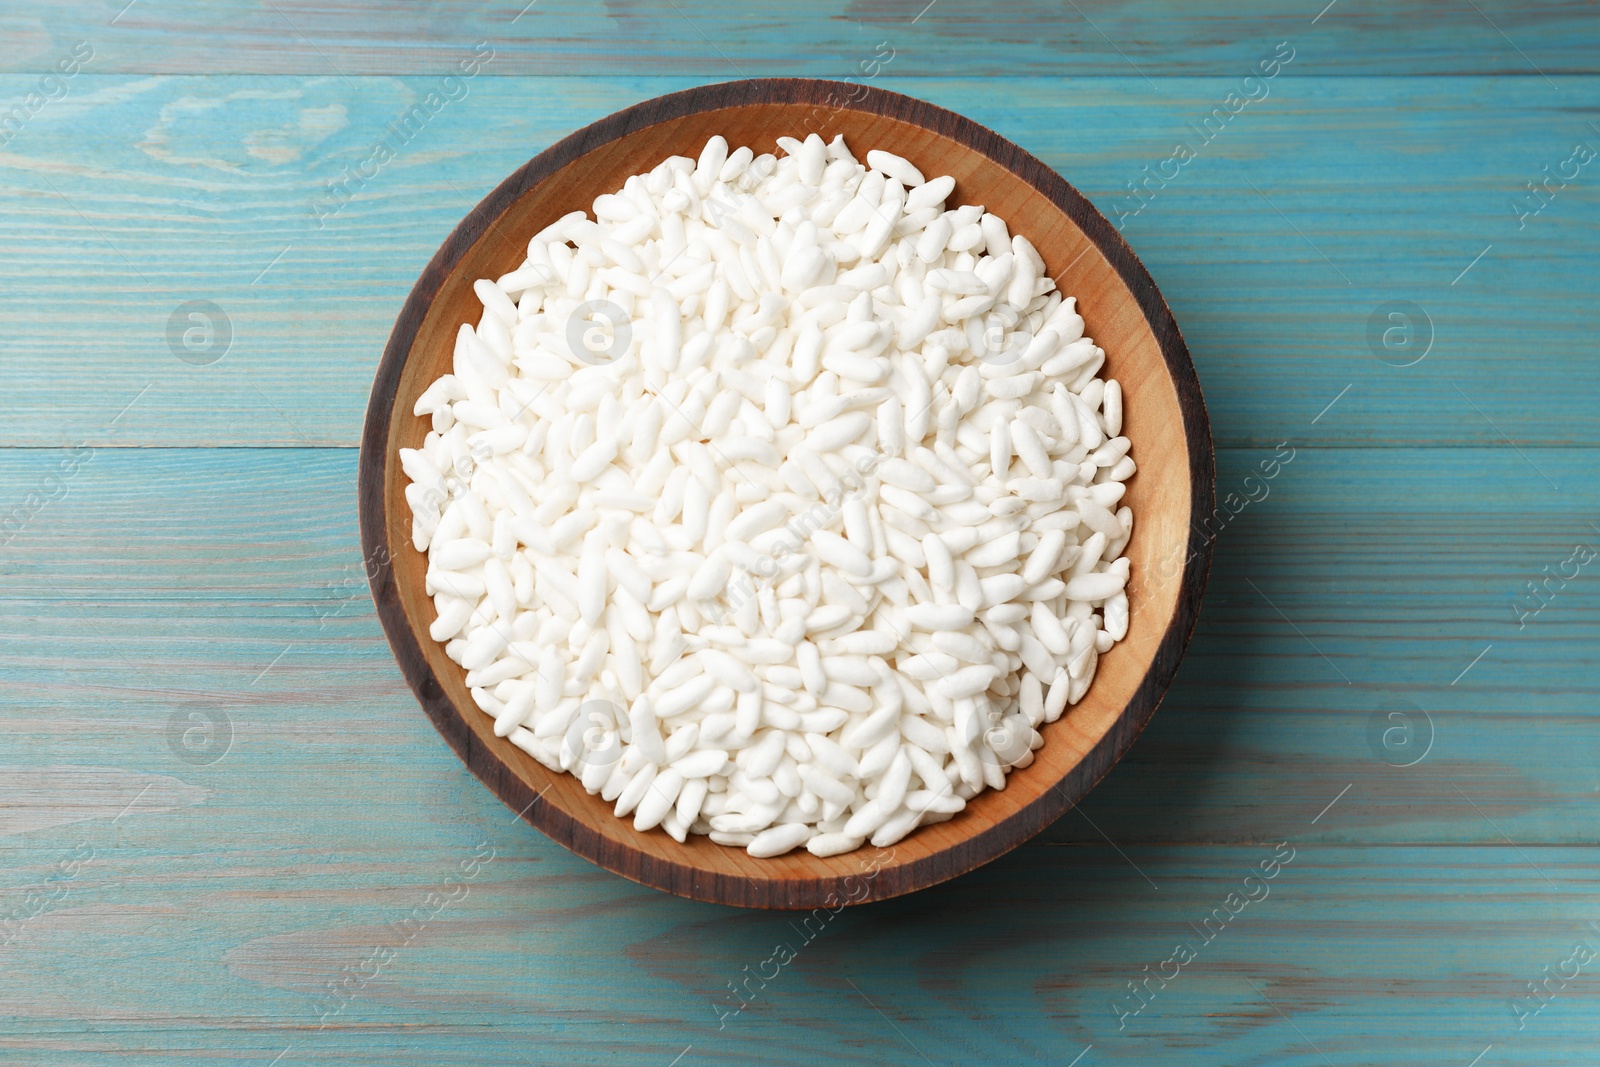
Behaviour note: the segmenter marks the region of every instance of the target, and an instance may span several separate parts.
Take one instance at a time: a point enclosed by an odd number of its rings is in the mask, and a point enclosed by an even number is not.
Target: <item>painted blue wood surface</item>
[[[96,56],[0,146],[0,793],[0,1062],[23,1064],[960,1064],[1591,1065],[1599,1035],[1597,962],[1529,1001],[1527,985],[1573,967],[1574,945],[1599,946],[1600,585],[1592,566],[1534,602],[1525,587],[1600,535],[1600,370],[1593,355],[1600,210],[1590,167],[1519,224],[1512,197],[1583,143],[1600,147],[1595,11],[1586,5],[1239,5],[1219,13],[1160,3],[770,5],[422,5],[378,15],[354,5],[75,2],[0,12],[0,103],[18,104],[80,39]],[[514,821],[440,744],[398,676],[359,578],[352,449],[376,355],[414,274],[467,207],[525,158],[581,124],[658,92],[742,73],[848,74],[855,44],[887,39],[897,54],[878,82],[962,111],[1040,154],[1114,217],[1161,284],[1194,350],[1219,443],[1219,496],[1247,491],[1242,479],[1282,440],[1296,458],[1223,528],[1202,620],[1177,682],[1143,739],[1084,804],[1027,846],[957,882],[818,923],[684,902],[615,879]],[[308,203],[475,39],[495,40],[496,60],[356,202],[317,230]],[[1281,77],[1135,215],[1126,190],[1231,89],[1258,55],[1286,37],[1298,50]],[[206,367],[178,361],[164,334],[184,300],[216,301],[234,334],[225,357]],[[1413,301],[1432,321],[1433,346],[1418,364],[1380,343],[1390,301]],[[1295,856],[1236,917],[1224,902],[1285,841]],[[800,952],[775,978],[759,977],[780,941]],[[1169,976],[1179,941],[1196,957]]]
[[[880,41],[890,42],[897,64],[909,74],[1037,74],[1132,75],[1208,74],[1240,77],[1274,42],[1288,37],[1316,43],[1335,74],[1567,74],[1600,72],[1592,45],[1592,10],[1579,0],[1477,0],[1463,4],[1241,1],[1222,8],[1157,0],[1027,0],[979,6],[942,0],[820,0],[801,9],[771,0],[701,0],[697,3],[575,0],[431,0],[406,4],[320,3],[310,0],[62,0],[45,11],[19,8],[4,14],[11,43],[0,70],[40,72],[81,39],[93,43],[105,69],[129,73],[444,74],[479,39],[494,43],[497,75],[589,75],[645,71],[703,76],[861,76]]]
[[[0,424],[0,444],[354,445],[373,371],[401,299],[441,241],[478,199],[538,149],[620,106],[690,84],[685,78],[592,78],[551,81],[479,77],[343,210],[317,224],[312,204],[435,79],[147,78],[85,73],[16,136],[0,166],[13,195],[0,204],[0,321],[9,333],[11,415]],[[1600,441],[1592,400],[1600,391],[1600,361],[1571,358],[1592,340],[1599,160],[1520,228],[1512,196],[1568,157],[1574,141],[1600,142],[1583,115],[1600,113],[1600,77],[1566,77],[1557,93],[1538,78],[1328,78],[1302,55],[1123,228],[1169,298],[1194,354],[1220,444],[1272,445],[1286,438],[1324,444],[1590,445]],[[964,112],[1015,139],[1072,179],[1108,216],[1135,209],[1125,186],[1156,166],[1235,85],[1225,79],[900,79],[883,83]],[[228,319],[232,342],[221,362],[200,368],[175,360],[166,332],[177,306],[211,300]],[[1374,356],[1368,330],[1392,301],[1415,303],[1417,343],[1432,334],[1432,350],[1415,366],[1393,367]],[[36,79],[0,75],[0,91],[23,93]],[[86,263],[96,268],[94,300],[83,300]],[[150,401],[115,415],[147,385]],[[102,146],[85,161],[85,136]]]

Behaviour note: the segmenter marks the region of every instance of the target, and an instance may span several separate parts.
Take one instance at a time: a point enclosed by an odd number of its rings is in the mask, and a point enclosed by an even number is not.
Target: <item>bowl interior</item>
[[[812,907],[829,899],[874,899],[918,888],[970,869],[1021,842],[1060,814],[1098,779],[1137,733],[1166,684],[1141,692],[1180,601],[1191,520],[1191,446],[1176,384],[1139,299],[1111,261],[1062,208],[1003,163],[951,136],[886,113],[766,100],[667,117],[586,149],[580,142],[570,160],[528,188],[488,223],[440,277],[406,353],[379,457],[384,530],[392,559],[392,584],[403,618],[442,692],[417,690],[443,731],[487,785],[517,810],[534,802],[526,817],[556,839],[618,873],[682,895],[759,906]],[[589,209],[593,198],[676,153],[694,157],[714,133],[760,152],[775,151],[775,137],[814,131],[828,138],[840,132],[859,159],[873,147],[901,154],[930,176],[950,173],[957,182],[950,204],[982,204],[1034,242],[1064,293],[1077,297],[1087,332],[1108,354],[1103,374],[1117,378],[1124,388],[1125,426],[1139,467],[1125,494],[1137,520],[1129,546],[1135,593],[1128,638],[1100,659],[1097,677],[1084,700],[1043,732],[1046,743],[1030,767],[1013,772],[1004,791],[985,791],[949,822],[920,829],[891,848],[820,860],[803,851],[764,861],[694,836],[681,845],[659,830],[639,834],[569,775],[554,774],[492,731],[492,721],[472,704],[462,671],[426,633],[436,613],[424,590],[425,557],[411,546],[410,519],[397,449],[420,446],[430,423],[410,413],[421,390],[450,369],[455,334],[461,322],[477,322],[482,309],[471,289],[474,279],[495,277],[521,265],[529,236],[566,212]],[[1124,736],[1108,738],[1137,696],[1146,705]],[[1087,774],[1079,763],[1105,739],[1114,750]],[[445,705],[460,723],[439,720]]]

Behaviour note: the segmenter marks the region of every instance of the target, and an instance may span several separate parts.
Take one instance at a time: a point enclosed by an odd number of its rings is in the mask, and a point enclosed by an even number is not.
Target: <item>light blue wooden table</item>
[[[861,1064],[1590,1065],[1600,1058],[1600,732],[1600,501],[1599,162],[1600,16],[1586,3],[1247,0],[1205,13],[1168,0],[707,2],[322,4],[308,0],[10,0],[0,13],[0,549],[0,1062],[7,1064]],[[615,109],[684,85],[754,75],[851,76],[889,50],[873,82],[961,111],[1035,151],[1115,218],[1165,291],[1194,352],[1219,443],[1219,497],[1245,501],[1223,529],[1200,625],[1176,685],[1147,733],[1089,800],[1028,846],[953,884],[842,914],[807,944],[789,916],[724,910],[641,889],[580,861],[510,816],[439,741],[400,679],[365,594],[354,517],[355,443],[373,367],[405,292],[452,225],[503,176],[558,137]],[[453,96],[343,210],[319,221],[316,206],[413,102],[435,90]],[[737,1015],[730,987],[759,972],[780,942],[799,952]],[[1283,441],[1294,457],[1261,492],[1244,481]],[[1255,97],[1208,139],[1195,129],[1232,93]],[[1247,905],[1244,876],[1292,855]],[[1293,56],[1269,82],[1245,80],[1280,48]],[[443,80],[476,49],[491,56],[463,83]],[[1176,174],[1134,200],[1145,173]]]

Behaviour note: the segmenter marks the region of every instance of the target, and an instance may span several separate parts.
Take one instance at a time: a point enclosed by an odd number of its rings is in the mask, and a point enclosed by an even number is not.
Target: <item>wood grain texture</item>
[[[0,320],[7,332],[8,416],[0,425],[1,444],[354,445],[376,361],[408,288],[457,221],[499,180],[571,130],[633,102],[689,84],[667,78],[477,79],[319,230],[310,208],[437,79],[359,79],[357,92],[337,78],[122,78],[83,73],[0,153],[0,178],[14,194],[0,201]],[[1219,444],[1273,445],[1286,438],[1343,446],[1370,444],[1536,446],[1596,443],[1600,362],[1570,357],[1592,339],[1597,193],[1590,166],[1519,231],[1511,196],[1567,157],[1576,139],[1600,146],[1584,117],[1600,109],[1600,79],[1565,78],[1559,94],[1537,79],[1326,78],[1302,55],[1271,81],[1271,96],[1245,110],[1123,229],[1174,307],[1205,387]],[[1163,77],[1155,88],[1133,79],[884,80],[996,129],[1059,171],[1110,217],[1129,202],[1125,185],[1161,163],[1231,88],[1220,81]],[[1384,303],[1413,300],[1431,317],[1435,344],[1425,360],[1404,369],[1380,362],[1368,345],[1369,322]],[[188,300],[213,300],[231,320],[232,344],[220,362],[198,367],[176,359],[165,334],[177,305]],[[0,98],[23,94],[36,79],[7,77]],[[148,385],[148,398],[114,423],[118,411]]]
[[[849,910],[803,930],[782,914],[730,911],[639,889],[545,843],[547,856],[505,839],[504,827],[463,806],[452,829],[417,835],[411,849],[274,846],[251,831],[266,808],[256,802],[86,824],[16,872],[40,880],[82,845],[94,855],[6,949],[7,1061],[26,1065],[203,1062],[282,1064],[666,1064],[925,1063],[1064,1064],[1092,1043],[1094,1062],[1384,1065],[1465,1064],[1491,1043],[1507,1063],[1587,1065],[1594,995],[1573,985],[1519,1031],[1509,997],[1594,936],[1590,903],[1600,883],[1590,850],[1569,848],[1329,846],[1299,841],[1288,819],[1270,842],[1206,847],[1028,846],[966,878],[910,897]],[[1179,940],[1198,947],[1198,957],[1122,1027],[1116,1006],[1133,1000],[1126,986],[1169,957]],[[1262,898],[1220,926],[1213,913],[1286,840],[1295,851]],[[221,836],[205,868],[171,859],[162,846],[172,835]],[[461,880],[460,861],[487,844],[478,877]],[[781,944],[795,953],[782,970],[763,966]]]
[[[1242,75],[1273,43],[1286,38],[1314,42],[1338,74],[1567,74],[1600,72],[1590,44],[1593,12],[1577,0],[1434,5],[1417,0],[1396,4],[1244,2],[1219,10],[1168,0],[1084,0],[1071,4],[1026,0],[976,10],[943,0],[830,0],[803,6],[777,0],[713,0],[691,4],[657,4],[631,0],[512,0],[487,5],[458,0],[400,5],[324,4],[306,0],[136,0],[69,0],[46,11],[8,12],[4,27],[13,45],[2,61],[4,71],[41,72],[80,40],[92,41],[101,70],[131,73],[243,73],[341,75],[449,73],[476,41],[492,42],[493,72],[502,75],[592,75],[634,70],[716,77],[774,76],[863,77],[881,42],[893,49],[892,72],[921,75],[1081,74],[1099,76]]]
[[[1089,802],[1045,831],[1046,841],[1105,844],[1095,826],[1120,843],[1229,844],[1266,839],[1283,811],[1313,815],[1349,783],[1341,820],[1318,823],[1317,840],[1357,843],[1504,843],[1584,845],[1600,841],[1592,810],[1600,736],[1592,729],[1600,696],[1600,587],[1587,572],[1520,629],[1512,605],[1544,566],[1567,558],[1574,542],[1600,543],[1600,457],[1596,450],[1541,450],[1536,460],[1565,489],[1554,495],[1512,450],[1300,449],[1269,490],[1222,529],[1200,625],[1162,712]],[[448,825],[455,801],[338,828],[346,773],[365,764],[391,773],[362,775],[361,795],[417,788],[411,771],[481,793],[433,733],[397,672],[367,595],[354,507],[355,451],[103,449],[0,553],[0,749],[14,766],[106,764],[208,784],[173,757],[164,733],[173,714],[222,709],[233,721],[236,752],[218,766],[253,784],[242,803],[274,801],[351,848],[375,833],[402,849],[417,820]],[[1420,745],[1431,715],[1435,745],[1414,768],[1369,736],[1395,710],[1409,715]],[[38,483],[59,452],[0,450],[0,492],[12,499]],[[1219,454],[1219,496],[1227,498],[1271,451],[1225,450]],[[1454,516],[1472,498],[1470,522]]]
[[[0,150],[0,356],[7,406],[0,449],[0,517],[39,490],[79,441],[104,446],[13,536],[0,518],[0,825],[21,831],[0,837],[0,1061],[22,1064],[671,1064],[908,1063],[1589,1067],[1599,1033],[1590,968],[1519,1028],[1510,1000],[1594,939],[1599,595],[1588,567],[1520,630],[1511,604],[1600,524],[1592,325],[1600,219],[1591,167],[1520,230],[1509,199],[1597,132],[1594,9],[1579,3],[1334,4],[1201,7],[1145,2],[971,7],[953,3],[796,8],[680,5],[714,44],[666,6],[540,3],[524,15],[437,1],[374,13],[353,5],[76,2],[0,12],[0,103],[14,107],[79,39],[97,58]],[[848,75],[885,40],[897,55],[874,81],[967,114],[1045,159],[1106,213],[1282,39],[1296,60],[1125,227],[1186,329],[1221,445],[1218,495],[1240,494],[1285,438],[1297,457],[1224,528],[1197,637],[1160,716],[1084,805],[996,864],[923,894],[842,912],[737,1016],[729,985],[759,972],[793,919],[676,900],[610,876],[518,825],[438,742],[400,678],[361,588],[353,448],[378,352],[409,286],[456,220],[502,176],[573,129],[637,100],[716,78],[780,74]],[[315,232],[307,203],[483,38],[496,58],[348,207]],[[1141,1014],[1120,1026],[1112,1006],[1286,839],[1297,857]],[[1388,367],[1366,347],[1368,317],[1389,300],[1414,300],[1434,317],[1436,347],[1420,365]],[[163,338],[174,305],[217,300],[237,327],[229,356],[208,368],[179,363]],[[1369,733],[1395,710],[1432,715],[1436,745],[1412,768]],[[227,756],[208,759],[219,708],[233,727]],[[495,858],[462,881],[486,842]]]
[[[935,1062],[1066,1063],[1091,1041],[1102,1063],[1318,1062],[1302,1032],[1338,1065],[1466,1063],[1492,1041],[1511,1063],[1586,1065],[1593,995],[1577,984],[1519,1033],[1508,1000],[1584,938],[1593,892],[1597,594],[1579,582],[1518,633],[1506,599],[1600,509],[1594,450],[1544,450],[1536,458],[1566,491],[1551,495],[1511,450],[1447,450],[1304,450],[1221,535],[1206,613],[1164,712],[1098,790],[1034,843],[947,887],[840,915],[722,1031],[716,1009],[793,934],[780,920],[671,899],[606,874],[515,823],[438,742],[397,673],[367,601],[343,593],[361,574],[352,500],[353,451],[103,449],[3,552],[0,699],[7,805],[72,820],[3,837],[4,904],[22,917],[1,974],[7,1059],[20,1063],[164,1063],[185,1058],[265,1063],[504,1063],[672,1062],[789,1063],[796,1040],[838,1062],[922,1062],[840,976],[848,978]],[[1300,851],[1265,902],[1250,907],[1152,1007],[1120,1030],[1110,1004],[1286,838]],[[1390,768],[1367,747],[1367,729],[1389,686],[1436,715],[1437,750],[1415,768]],[[216,764],[184,764],[170,744],[169,721],[227,714],[232,746]],[[6,496],[31,487],[59,452],[0,452]],[[1252,581],[1357,683],[1351,687],[1249,587]],[[1223,452],[1222,487],[1257,469],[1258,451]],[[486,841],[496,852],[483,875],[466,883],[460,868]],[[95,852],[75,878],[50,880],[85,844]],[[1497,647],[1452,688],[1480,636]],[[1252,998],[1253,981],[1294,1023]],[[28,888],[51,898],[34,914]],[[1470,523],[1451,517],[1477,497]]]

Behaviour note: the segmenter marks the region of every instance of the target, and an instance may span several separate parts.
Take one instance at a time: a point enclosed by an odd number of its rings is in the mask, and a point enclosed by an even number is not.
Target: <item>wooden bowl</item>
[[[378,614],[406,678],[431,720],[467,766],[513,811],[574,852],[633,881],[699,900],[754,907],[815,908],[894,897],[965,873],[1026,841],[1078,801],[1124,753],[1152,715],[1175,672],[1196,618],[1212,548],[1203,523],[1213,506],[1214,458],[1203,399],[1185,343],[1155,283],[1109,222],[1058,174],[1011,142],[959,115],[908,97],[856,84],[775,78],[706,86],[650,100],[602,119],[540,153],[487,196],[452,233],[421,275],[399,316],[377,373],[362,440],[359,487],[362,534]],[[461,670],[427,634],[436,612],[424,589],[425,558],[413,548],[398,449],[420,446],[430,422],[411,413],[421,391],[450,368],[456,330],[482,312],[471,283],[508,272],[521,263],[531,234],[675,153],[694,157],[713,133],[760,152],[774,150],[777,136],[844,133],[858,159],[873,147],[900,154],[930,176],[950,173],[957,181],[951,203],[984,204],[1033,241],[1064,293],[1077,296],[1087,332],[1108,353],[1104,372],[1124,387],[1125,425],[1139,468],[1125,494],[1137,520],[1128,552],[1134,578],[1129,635],[1104,656],[1086,698],[1043,732],[1045,744],[1029,767],[1011,772],[1004,791],[984,791],[954,820],[920,829],[893,846],[819,860],[803,850],[775,859],[757,859],[697,836],[680,845],[661,830],[639,833],[570,775],[553,773],[492,731],[492,720],[473,704]]]

